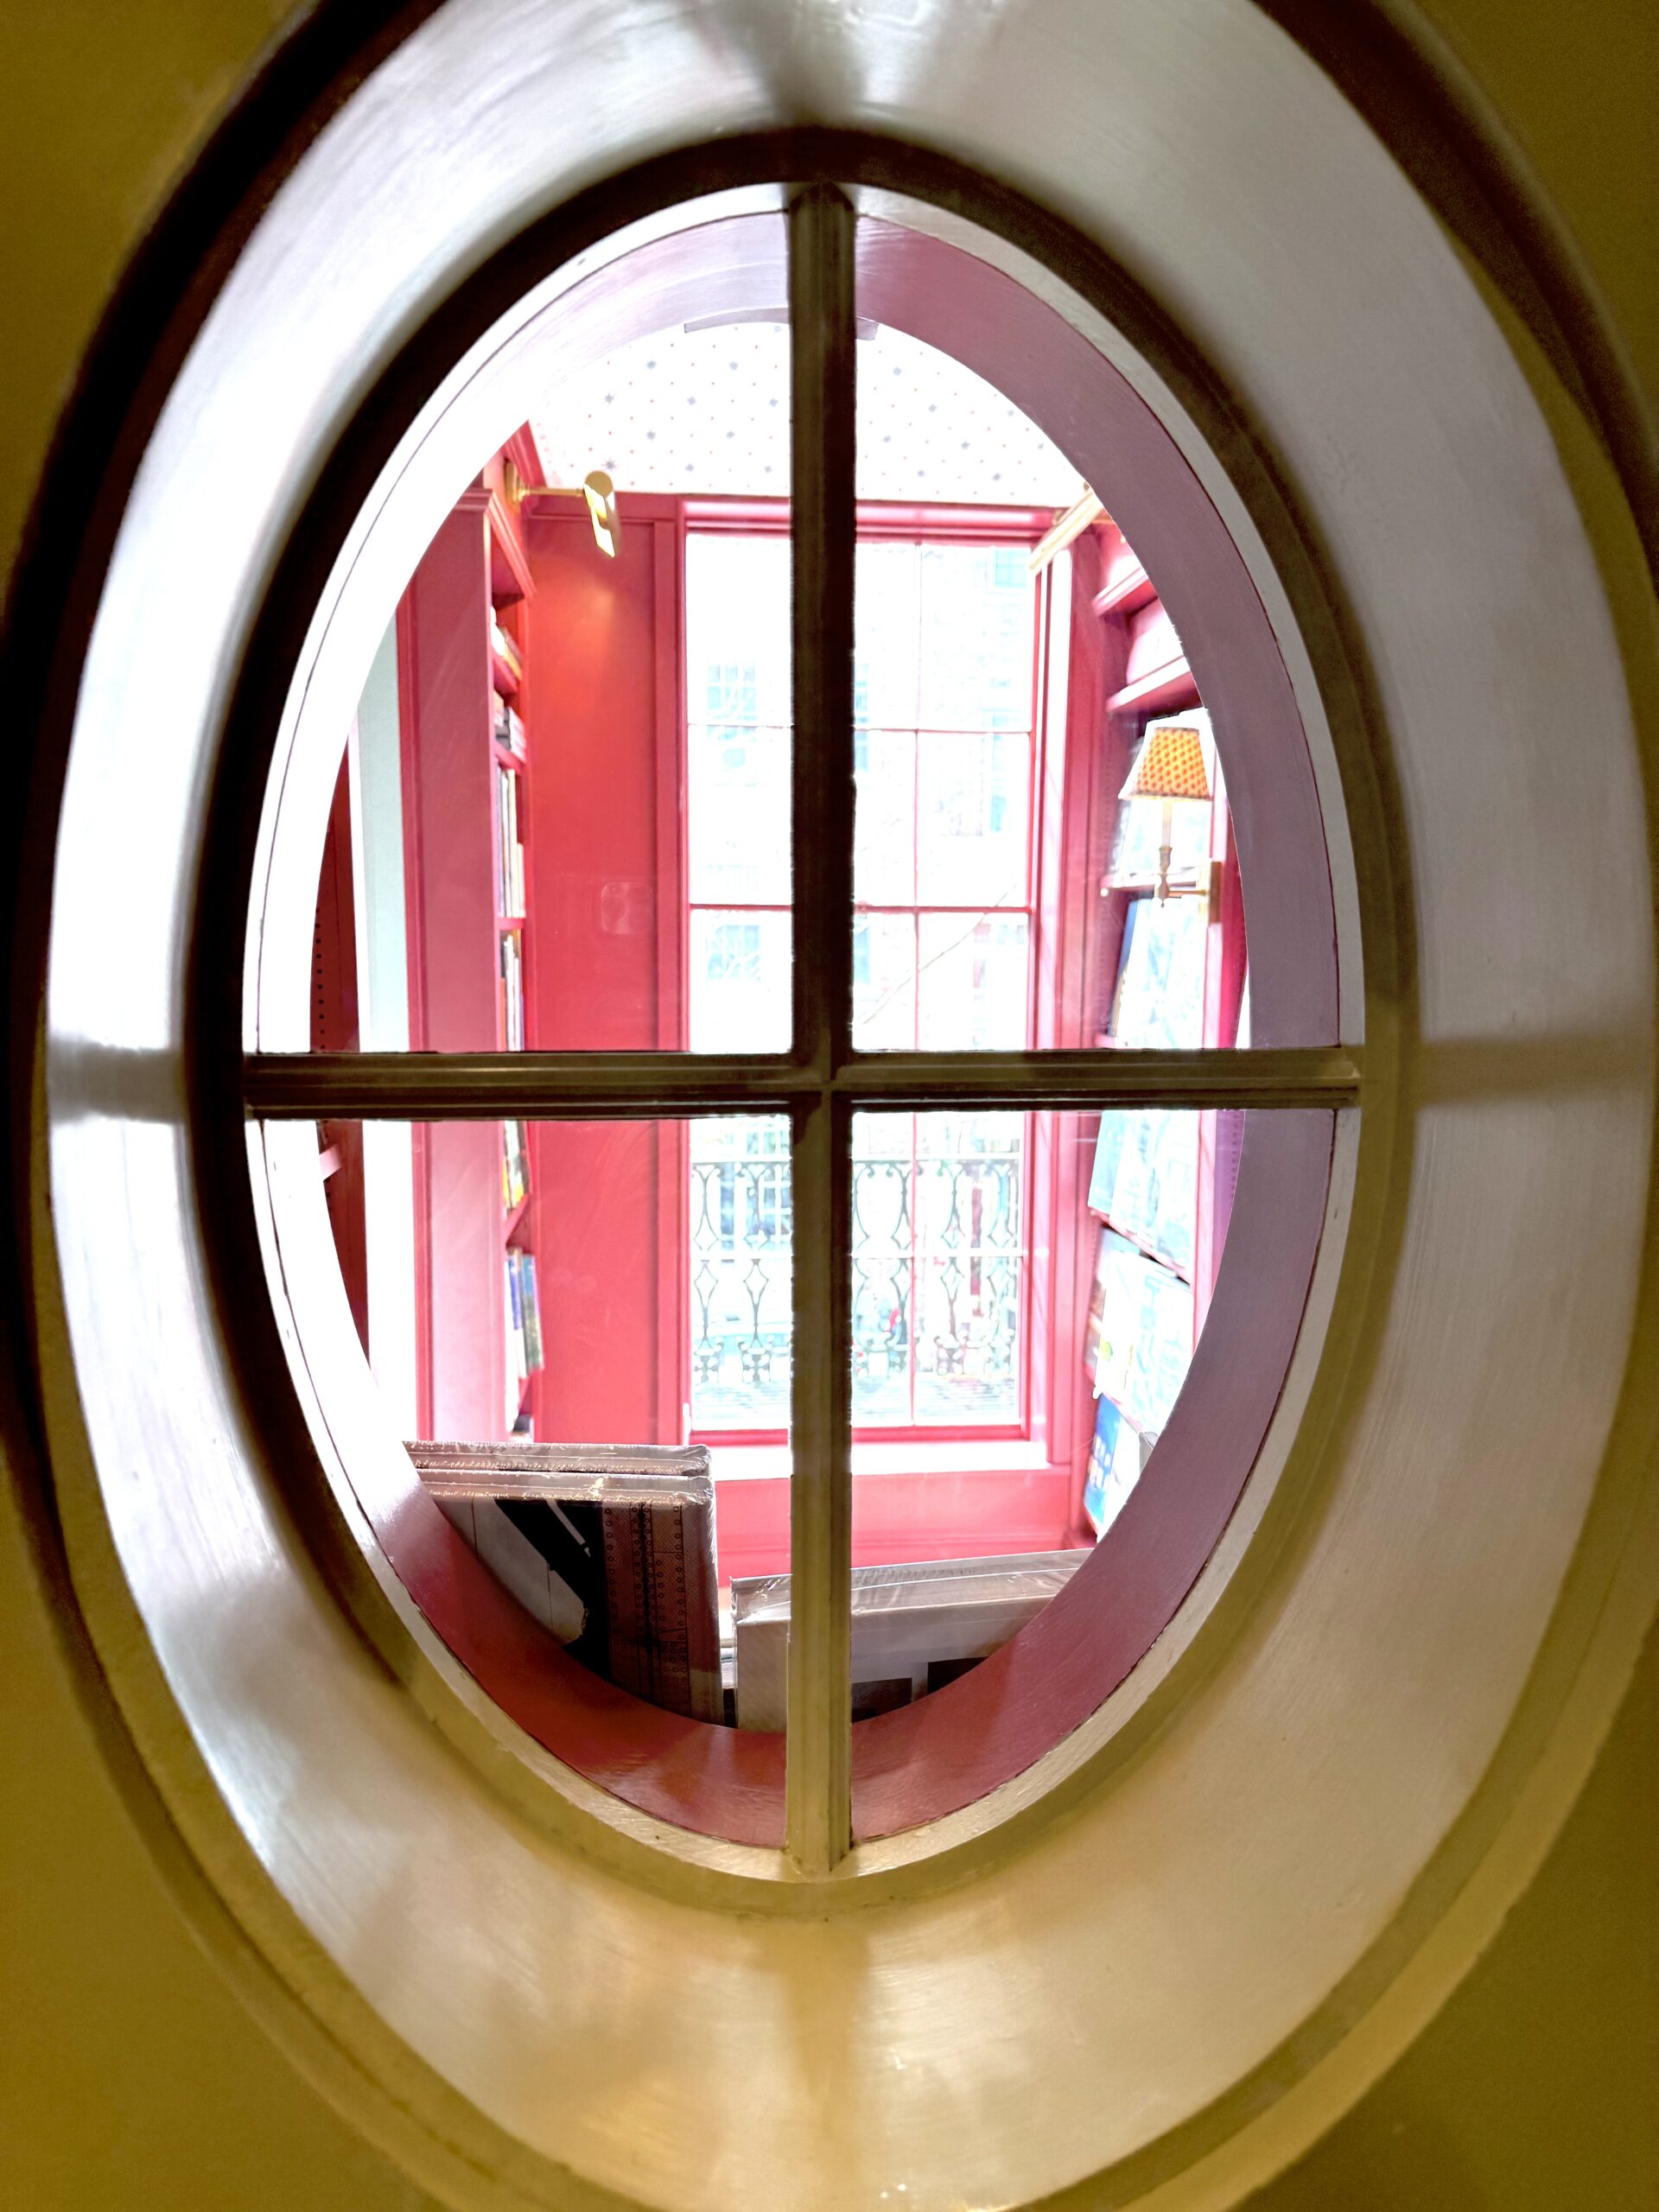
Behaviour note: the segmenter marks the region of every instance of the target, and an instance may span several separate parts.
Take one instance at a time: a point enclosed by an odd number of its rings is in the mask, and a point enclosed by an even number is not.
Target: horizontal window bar
[[[853,1055],[835,1077],[833,1087],[864,1107],[938,1105],[1077,1107],[1087,1110],[1110,1106],[1326,1108],[1358,1102],[1359,1057],[1349,1048],[1308,1047],[1252,1050],[1105,1050],[950,1052],[899,1052]]]
[[[488,1053],[360,1052],[251,1055],[245,1062],[244,1098],[246,1113],[256,1118],[493,1119],[499,1116],[578,1118],[685,1108],[751,1111],[787,1107],[793,1099],[823,1089],[822,1081],[783,1056],[727,1056],[659,1052],[512,1052]]]
[[[853,1054],[831,1076],[787,1057],[660,1053],[313,1053],[250,1055],[245,1063],[244,1109],[253,1118],[492,1119],[505,1116],[550,1118],[618,1117],[696,1109],[715,1112],[783,1110],[806,1096],[830,1092],[867,1108],[948,1106],[1099,1109],[1137,1106],[1330,1108],[1358,1103],[1360,1056],[1349,1047],[1138,1052],[1126,1050]]]

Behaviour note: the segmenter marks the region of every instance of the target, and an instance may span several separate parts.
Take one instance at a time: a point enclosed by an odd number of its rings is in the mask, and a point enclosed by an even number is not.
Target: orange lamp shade
[[[1119,796],[1123,799],[1143,798],[1209,800],[1212,795],[1206,771],[1200,732],[1195,725],[1172,722],[1149,724],[1140,754]]]

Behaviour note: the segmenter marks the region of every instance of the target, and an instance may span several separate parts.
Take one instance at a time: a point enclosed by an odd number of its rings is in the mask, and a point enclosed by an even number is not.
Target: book
[[[527,741],[523,720],[511,702],[498,689],[491,688],[491,734],[493,741],[521,760],[527,758]]]
[[[1147,1257],[1124,1239],[1108,1230],[1102,1252],[1103,1301],[1094,1380],[1095,1395],[1109,1399],[1142,1435],[1160,1433],[1184,1382],[1193,1350],[1194,1305],[1192,1286],[1166,1267]]]
[[[510,1364],[517,1378],[518,1389],[512,1394],[515,1409],[524,1382],[543,1365],[543,1347],[534,1255],[515,1248],[509,1248],[504,1255]]]
[[[522,677],[522,659],[517,645],[493,613],[490,620],[490,637],[493,650],[515,683]]]
[[[1090,1209],[1109,1221],[1113,1228],[1189,1277],[1193,1265],[1197,1213],[1199,1116],[1194,1110],[1155,1108],[1108,1111],[1102,1114],[1087,1202]]]
[[[853,1569],[852,1574],[852,1718],[861,1719],[905,1705],[954,1679],[1007,1642],[1061,1591],[1090,1554],[1082,1549]],[[738,1726],[744,1729],[779,1730],[785,1726],[791,1577],[786,1573],[733,1578],[731,1592]]]
[[[1091,1444],[1084,1499],[1084,1510],[1097,1537],[1105,1534],[1117,1516],[1139,1479],[1152,1446],[1134,1427],[1109,1397],[1102,1396],[1097,1402],[1095,1431]]]
[[[518,818],[518,778],[513,772],[498,764],[496,769],[498,802],[497,810],[496,897],[498,912],[504,918],[521,918],[524,911],[524,858]]]
[[[535,1258],[529,1251],[519,1251],[511,1255],[518,1268],[518,1295],[526,1368],[531,1375],[543,1370],[543,1361]]]
[[[514,1263],[515,1255],[510,1251],[504,1257],[504,1313],[505,1346],[505,1425],[511,1430],[519,1411],[529,1370],[520,1299],[518,1274]]]
[[[1115,1044],[1133,1048],[1194,1048],[1202,1043],[1206,910],[1198,899],[1172,899],[1163,905],[1150,896],[1132,899],[1127,912],[1108,1029]]]
[[[512,1325],[514,1364],[520,1381],[527,1379],[529,1372],[525,1333],[522,1307],[519,1272],[515,1254],[509,1252],[505,1258],[508,1283],[508,1308]]]
[[[522,954],[520,939],[516,930],[501,934],[499,956],[501,1023],[505,1050],[523,1050],[524,1046]]]
[[[530,1171],[526,1123],[523,1121],[509,1119],[502,1122],[503,1154],[503,1205],[509,1213],[521,1205],[530,1193]]]
[[[706,1448],[537,1443],[517,1437],[495,1445],[411,1442],[406,1446],[423,1485],[459,1532],[511,1591],[576,1660],[604,1678],[671,1712],[713,1722],[723,1719],[715,1535],[715,1491]]]

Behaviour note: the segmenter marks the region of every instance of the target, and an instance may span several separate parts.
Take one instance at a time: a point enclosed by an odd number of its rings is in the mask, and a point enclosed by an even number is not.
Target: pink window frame
[[[1052,1189],[1038,1177],[1035,1116],[1024,1116],[1019,1419],[1005,1423],[859,1424],[852,1432],[857,1446],[1030,1445],[1053,1427],[1047,1401],[1055,1363],[1037,1341],[1037,1308],[1052,1313],[1058,1271],[1074,1260],[1075,1222],[1062,1229]],[[1038,575],[1033,633],[1026,899],[1015,912],[1027,916],[1027,1043],[1083,1043],[1084,1037],[1039,1038],[1039,942],[1046,912],[1065,912],[1073,903],[1045,880],[1045,842],[1041,804],[1049,738],[1048,695],[1053,641],[1052,569]],[[1054,522],[1052,508],[1011,507],[995,509],[945,503],[859,502],[859,541],[1034,547]],[[679,541],[673,773],[678,792],[689,792],[689,711],[684,669],[685,540],[694,534],[784,535],[790,524],[786,501],[704,497],[677,500]],[[677,877],[663,905],[679,917],[678,974],[687,981],[680,999],[679,1050],[689,1045],[690,926],[688,808],[680,804]],[[691,1440],[716,1448],[773,1447],[786,1441],[785,1428],[693,1428]],[[689,1328],[691,1304],[689,1232],[681,1206],[679,1267],[681,1328]],[[874,906],[869,912],[948,912],[957,909],[918,904],[912,906]],[[681,1126],[682,1186],[689,1192],[689,1127]],[[1037,1252],[1046,1251],[1045,1295],[1039,1299]],[[770,906],[741,911],[788,911]]]

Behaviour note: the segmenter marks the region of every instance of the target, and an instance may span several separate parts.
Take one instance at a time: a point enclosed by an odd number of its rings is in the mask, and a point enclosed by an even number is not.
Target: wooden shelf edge
[[[1107,711],[1120,712],[1133,709],[1168,707],[1198,703],[1199,696],[1187,662],[1182,658],[1164,664],[1108,696],[1106,702]]]
[[[516,518],[499,493],[492,490],[486,511],[491,561],[489,595],[493,605],[513,604],[532,596],[534,588],[531,569],[518,534]]]
[[[1098,616],[1134,612],[1150,602],[1156,595],[1154,588],[1144,568],[1137,566],[1109,580],[1093,597],[1090,603],[1094,613]]]

